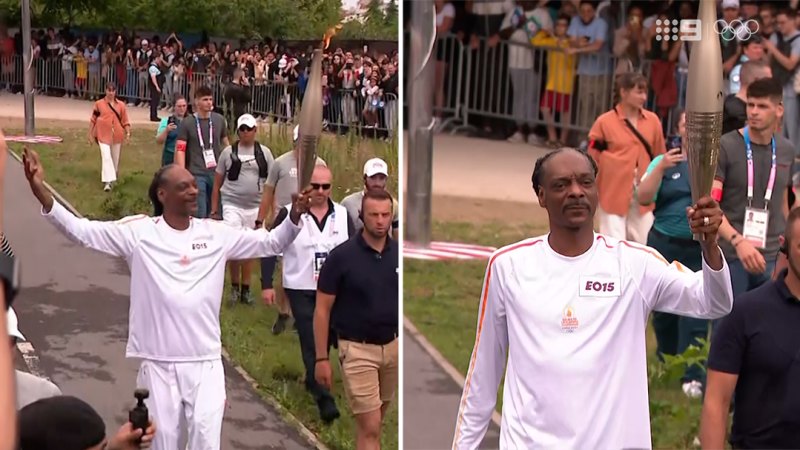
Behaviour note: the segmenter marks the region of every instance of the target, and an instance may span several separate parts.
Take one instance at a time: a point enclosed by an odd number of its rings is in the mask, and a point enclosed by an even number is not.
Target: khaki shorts
[[[384,346],[354,342],[339,339],[339,358],[345,392],[351,411],[355,415],[363,414],[375,411],[381,408],[384,403],[388,403],[394,398],[398,383],[398,338]]]

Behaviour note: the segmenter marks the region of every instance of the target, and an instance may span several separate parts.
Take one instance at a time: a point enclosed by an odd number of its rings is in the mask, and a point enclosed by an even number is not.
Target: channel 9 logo
[[[681,20],[657,19],[655,22],[656,41],[700,41],[702,37],[701,19],[685,19]],[[759,23],[755,20],[748,20],[744,21],[737,19],[729,23],[722,19],[720,19],[714,22],[714,31],[725,41],[731,41],[737,39],[741,41],[745,41],[759,32]]]

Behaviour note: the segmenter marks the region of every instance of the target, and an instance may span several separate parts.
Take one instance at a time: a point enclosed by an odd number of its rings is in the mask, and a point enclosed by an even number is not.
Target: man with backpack
[[[221,220],[229,226],[239,229],[255,229],[264,184],[274,160],[273,154],[268,147],[260,145],[256,140],[257,130],[257,120],[250,114],[242,114],[237,121],[237,132],[239,139],[221,152],[215,174],[211,203],[211,219]],[[231,293],[231,304],[239,302],[252,304],[249,288],[253,261],[231,261],[229,267],[232,286]]]
[[[773,76],[783,87],[784,114],[783,119],[783,133],[791,142],[794,147],[795,157],[800,157],[800,104],[798,104],[798,94],[794,88],[794,80],[800,59],[800,33],[797,29],[796,20],[796,11],[788,9],[779,12],[776,17],[776,24],[777,32],[773,34],[770,40],[765,40],[765,47],[771,57],[771,67]]]

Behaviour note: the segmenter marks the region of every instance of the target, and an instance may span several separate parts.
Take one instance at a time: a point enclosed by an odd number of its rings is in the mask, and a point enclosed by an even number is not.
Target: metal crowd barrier
[[[585,136],[598,116],[612,108],[615,102],[615,73],[619,72],[625,61],[610,54],[577,54],[570,57],[559,48],[502,41],[492,46],[487,38],[479,38],[475,46],[463,43],[453,34],[440,37],[434,50],[436,77],[434,112],[437,132],[449,131],[453,134],[465,131],[475,131],[498,120],[519,125],[526,124],[531,127],[552,125],[558,130],[564,128]],[[663,117],[665,130],[673,130],[674,109],[685,107],[686,74],[676,67],[677,102]],[[634,70],[641,71],[650,83],[653,61],[644,60]],[[658,96],[651,90],[647,105],[648,110],[658,111]],[[555,54],[566,58],[567,67],[551,67]],[[554,93],[547,91],[549,77],[556,88]]]
[[[130,104],[138,105],[151,102],[150,76],[148,72],[116,65],[80,63],[58,59],[36,59],[34,63],[34,86],[38,93],[61,95],[89,100],[100,98],[105,95],[105,84],[110,81],[116,84],[118,97]],[[328,131],[345,132],[352,130],[379,132],[388,136],[393,135],[398,126],[397,119],[399,108],[397,94],[387,93],[380,96],[369,97],[362,94],[361,89],[325,90],[323,114]],[[248,83],[250,98],[245,111],[263,119],[281,122],[292,123],[298,115],[304,90],[296,83],[277,82],[249,78]],[[190,101],[197,86],[206,85],[214,92],[215,106],[227,114],[232,106],[227,102],[225,93],[230,82],[229,78],[217,73],[196,73],[168,74],[162,89],[159,107],[173,107],[175,94],[180,94]],[[13,92],[23,92],[23,74],[22,57],[16,56],[7,60],[0,60],[0,89],[7,89]]]

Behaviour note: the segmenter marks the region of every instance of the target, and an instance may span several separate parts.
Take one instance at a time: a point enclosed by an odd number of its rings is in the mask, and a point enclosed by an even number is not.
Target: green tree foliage
[[[206,0],[200,1],[166,0],[32,0],[32,26],[40,27],[72,25],[80,27],[105,29],[116,28],[186,32],[199,32],[206,31],[209,35],[248,39],[259,39],[265,37],[296,39],[321,38],[325,30],[340,21],[341,0]],[[356,25],[357,34],[351,37],[391,39],[397,37],[397,7],[396,2],[385,9],[381,0],[371,2],[365,23]],[[0,0],[0,16],[11,26],[18,24],[20,15],[20,0]]]
[[[372,0],[369,4],[361,21],[354,20],[345,23],[340,35],[345,38],[384,39],[396,39],[398,34],[399,12],[397,0],[381,1],[383,0]]]

